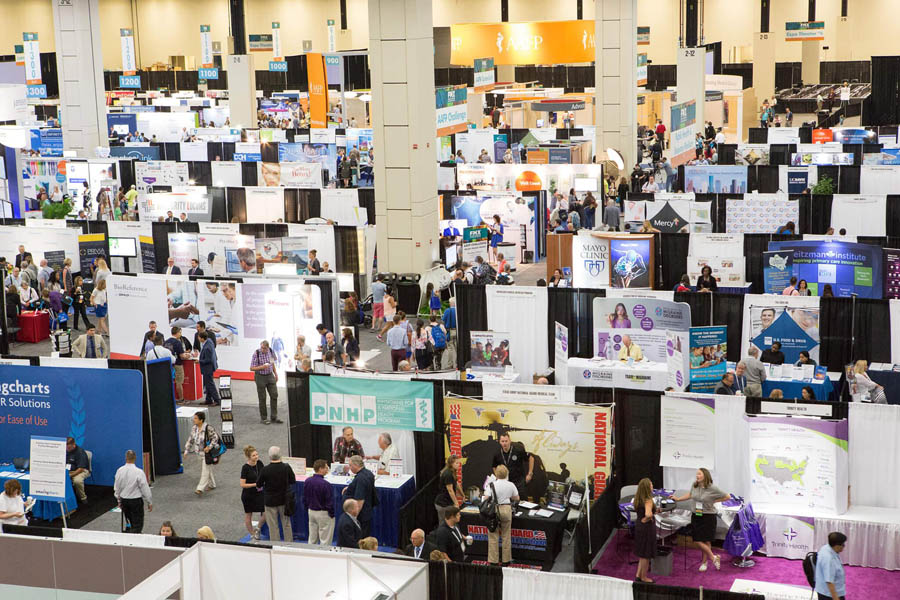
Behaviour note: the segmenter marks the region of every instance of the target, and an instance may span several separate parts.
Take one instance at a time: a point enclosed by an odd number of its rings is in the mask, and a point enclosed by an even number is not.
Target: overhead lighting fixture
[[[359,97],[360,100],[366,102],[370,102],[372,99],[371,94],[361,94]]]
[[[609,160],[613,161],[619,169],[619,170],[624,172],[625,168],[625,163],[623,158],[619,152],[611,147],[609,147],[605,150]]]
[[[345,91],[343,95],[347,98],[356,98],[358,94],[354,91]]]

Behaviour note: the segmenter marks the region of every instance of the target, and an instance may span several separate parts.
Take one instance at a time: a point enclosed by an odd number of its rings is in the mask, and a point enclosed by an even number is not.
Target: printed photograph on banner
[[[309,252],[309,239],[306,237],[290,237],[281,239],[282,245],[282,256],[283,262],[291,263],[295,265],[298,274],[308,274]]]
[[[696,282],[702,273],[703,267],[708,266],[712,269],[712,275],[716,280],[719,286],[732,287],[741,287],[745,285],[745,261],[744,256],[711,258],[689,255],[687,259],[687,273],[691,282]]]
[[[667,362],[668,358],[666,331],[686,333],[691,325],[690,308],[688,304],[659,299],[643,298],[594,298],[592,308],[594,328],[594,355],[617,361],[626,341],[638,347],[644,358],[656,362]]]
[[[240,248],[255,249],[255,241],[253,237],[234,233],[217,234],[211,233],[200,233],[197,238],[199,265],[205,275],[210,276],[214,275],[218,276],[227,274],[226,249],[230,249],[233,252]]]
[[[471,331],[470,336],[470,369],[477,371],[496,372],[504,372],[507,366],[512,366],[510,359],[509,333],[484,331]]]
[[[768,251],[792,252],[793,273],[799,278],[806,281],[812,295],[821,295],[825,284],[830,285],[835,296],[840,297],[849,297],[854,293],[863,298],[881,298],[883,281],[883,255],[882,248],[873,245],[825,240],[770,242]]]
[[[282,238],[257,238],[255,241],[255,246],[257,270],[260,274],[264,272],[264,265],[268,263],[280,263],[284,262],[284,258],[282,250]]]
[[[750,343],[762,352],[771,348],[774,342],[780,342],[785,364],[798,361],[800,351],[807,351],[812,359],[818,362],[820,344],[819,321],[819,306],[795,307],[780,305],[766,305],[753,304],[749,308],[750,328]]]
[[[689,357],[691,392],[713,393],[727,369],[727,326],[713,326],[711,327],[690,327],[690,353]]]
[[[174,259],[174,265],[180,269],[182,273],[186,273],[191,266],[191,261],[198,258],[198,243],[197,245],[198,234],[192,233],[172,233],[168,234],[169,254],[168,258]]]
[[[298,367],[295,357],[297,335],[304,335],[308,344],[313,350],[313,358],[321,358],[321,353],[315,350],[319,336],[314,327],[322,321],[321,292],[319,286],[300,283],[259,284],[254,283],[246,283],[241,286],[241,296],[243,315],[244,337],[258,347],[259,340],[266,339],[277,356],[279,368],[293,370]]]
[[[612,275],[611,286],[617,288],[651,288],[652,265],[651,258],[651,249],[652,239],[636,239],[632,240],[612,238],[610,242],[610,253],[612,265]]]
[[[533,477],[529,483],[524,481],[529,465],[512,466],[510,480],[522,488],[526,497],[537,499],[545,496],[550,482],[571,482],[588,478],[596,496],[605,490],[612,458],[610,436],[612,427],[610,407],[473,400],[450,397],[444,399],[445,456],[454,455],[462,457],[463,463],[461,482],[464,491],[474,486],[481,490],[486,478],[492,473],[493,459],[500,452],[499,436],[509,434],[512,444],[534,457]]]
[[[735,164],[752,166],[769,164],[769,144],[738,144],[735,154]]]
[[[747,166],[690,166],[685,166],[685,192],[704,193],[747,193]]]

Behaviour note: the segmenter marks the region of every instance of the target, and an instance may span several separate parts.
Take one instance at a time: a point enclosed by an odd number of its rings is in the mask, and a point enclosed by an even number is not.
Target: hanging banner
[[[332,53],[336,51],[336,34],[335,21],[332,19],[328,19],[326,24],[328,37],[327,38],[327,52],[332,52]]]
[[[691,391],[702,393],[713,393],[727,369],[726,355],[727,351],[727,326],[713,326],[709,327],[690,327],[690,354],[689,358]]]
[[[528,402],[503,402],[465,399],[455,397],[444,399],[444,420],[449,434],[445,436],[444,455],[463,456],[462,483],[463,490],[473,486],[480,488],[492,469],[492,458],[501,450],[498,441],[500,434],[509,433],[514,445],[521,446],[534,457],[533,477],[529,483],[520,482],[527,490],[526,496],[538,498],[544,495],[550,481],[564,482],[570,477],[578,480],[587,477],[593,487],[595,498],[605,490],[612,458],[610,439],[612,428],[612,415],[609,407],[599,406],[536,404]]]
[[[813,21],[811,22],[786,22],[785,29],[785,41],[806,41],[825,40],[824,34],[825,26],[824,21]]]
[[[310,128],[327,128],[328,99],[328,89],[323,54],[310,52],[306,54],[309,97]]]
[[[660,466],[694,468],[705,467],[709,469],[715,469],[715,398],[707,396],[666,392],[661,398],[660,439]]]
[[[471,66],[476,58],[492,56],[496,65],[515,65],[589,63],[595,60],[594,20],[574,20],[519,23],[461,24],[451,25],[451,65]]]
[[[468,126],[467,97],[467,86],[463,85],[441,87],[435,88],[435,98],[437,137],[463,132],[467,130]]]
[[[335,376],[312,376],[310,380],[310,423],[315,425],[375,427],[385,429],[416,431],[434,431],[433,404],[433,384],[425,382],[405,381],[339,377]]]
[[[273,50],[273,45],[272,34],[248,34],[248,50],[251,52],[268,52]]]
[[[814,544],[815,525],[813,517],[786,516],[773,513],[768,513],[765,518],[765,547],[760,550],[770,557],[777,557],[801,560],[805,558],[807,553],[816,551]],[[804,590],[803,597],[808,597]]]
[[[42,83],[42,77],[40,61],[40,52],[37,32],[27,32],[23,34],[23,47],[25,62],[25,76],[27,87],[26,92],[28,98],[46,98],[47,94],[46,85]]]
[[[650,45],[650,26],[637,26],[637,45]]]
[[[200,24],[200,31],[201,57],[201,67],[206,68],[213,68],[214,66],[210,25],[206,24],[206,25]]]
[[[287,162],[281,163],[257,162],[258,176],[258,184],[263,187],[285,187],[307,189],[322,189],[322,164],[313,162]]]
[[[639,88],[646,85],[648,81],[648,57],[647,53],[637,53],[637,62],[636,83]]]
[[[282,49],[282,43],[280,33],[280,22],[272,22],[272,35],[271,33],[273,58],[269,63],[269,70],[271,71],[286,72],[287,70]]]
[[[16,66],[25,67],[25,61],[24,46],[20,44],[14,45],[15,61]]]
[[[480,93],[490,91],[494,86],[495,81],[494,60],[491,56],[488,58],[482,58],[474,60],[474,93]]]
[[[696,124],[696,103],[693,99],[686,102],[673,105],[670,110],[671,136],[671,146],[672,164],[676,166],[683,164],[695,156],[694,148]]]
[[[120,36],[122,59],[123,76],[132,76],[136,74],[136,57],[135,55],[133,29],[122,28],[120,31]]]

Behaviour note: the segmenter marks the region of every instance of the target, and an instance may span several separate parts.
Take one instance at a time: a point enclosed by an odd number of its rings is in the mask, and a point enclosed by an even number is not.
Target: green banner
[[[434,431],[433,404],[433,384],[425,382],[327,376],[310,376],[310,423],[314,425],[375,427],[383,429],[425,431]]]

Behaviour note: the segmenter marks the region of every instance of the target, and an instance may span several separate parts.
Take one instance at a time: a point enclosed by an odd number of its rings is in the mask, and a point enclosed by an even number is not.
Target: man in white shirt
[[[162,336],[158,336],[153,339],[154,347],[148,350],[145,356],[146,361],[166,358],[169,359],[170,363],[174,365],[176,359],[169,349],[164,346]]]
[[[485,490],[483,501],[487,501],[496,491],[497,514],[500,526],[492,532],[488,531],[488,564],[498,566],[500,555],[499,541],[502,534],[502,566],[508,566],[511,561],[511,539],[512,503],[519,501],[518,488],[508,480],[509,472],[506,466],[501,464],[494,469],[496,479],[488,483]]]
[[[46,259],[42,259],[40,262],[40,267],[38,275],[38,280],[41,291],[49,285],[49,279],[51,274],[53,273],[53,269],[49,267]]]
[[[126,520],[130,525],[127,532],[140,534],[142,531],[144,520],[143,503],[146,499],[150,513],[153,509],[152,495],[144,472],[135,465],[136,453],[129,449],[126,453],[126,463],[117,470],[114,481],[114,494]]]
[[[717,128],[717,133],[715,137],[715,142],[718,147],[720,144],[724,144],[726,143],[726,139],[721,127]]]
[[[371,456],[367,458],[378,459],[379,463],[377,474],[382,475],[390,475],[390,466],[391,460],[400,458],[398,450],[392,443],[392,439],[390,433],[384,432],[379,435],[378,444],[382,451],[381,456]]]

